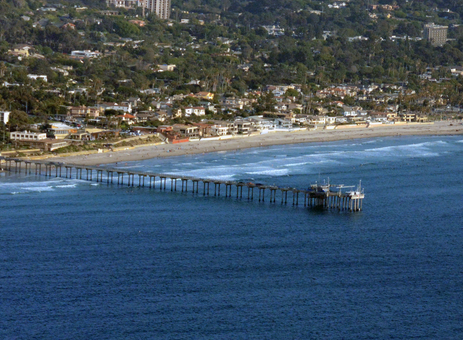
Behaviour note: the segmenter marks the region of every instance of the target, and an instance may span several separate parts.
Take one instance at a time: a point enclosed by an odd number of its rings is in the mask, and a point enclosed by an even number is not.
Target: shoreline
[[[95,165],[124,162],[145,160],[154,158],[169,157],[225,151],[235,151],[249,148],[293,144],[329,142],[345,140],[402,136],[425,135],[463,135],[463,123],[436,122],[432,123],[393,125],[381,125],[369,127],[341,128],[342,129],[286,132],[273,132],[252,136],[243,136],[219,140],[207,141],[198,141],[175,144],[142,145],[137,147],[123,150],[113,151],[106,150],[102,153],[83,154],[75,155],[45,157],[44,159],[80,165]],[[24,159],[43,159],[34,157],[28,158]]]

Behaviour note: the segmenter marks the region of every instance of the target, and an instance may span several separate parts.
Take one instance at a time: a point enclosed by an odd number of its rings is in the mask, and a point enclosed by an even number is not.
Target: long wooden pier
[[[56,162],[0,157],[0,165],[4,162],[5,166],[0,167],[10,172],[49,177],[73,178],[110,184],[116,184],[120,186],[156,188],[156,178],[158,182],[159,190],[164,191],[168,190],[186,192],[190,191],[194,194],[221,196],[221,192],[226,197],[232,197],[236,191],[236,199],[243,199],[243,187],[245,190],[244,197],[251,201],[255,199],[261,202],[268,201],[272,203],[280,202],[284,204],[292,203],[293,206],[316,207],[330,209],[345,210],[353,212],[361,211],[364,195],[360,187],[355,191],[342,191],[343,186],[323,185],[313,184],[307,189],[302,189],[274,186],[248,182],[216,180],[212,179],[137,171],[124,169],[81,165]],[[337,191],[332,191],[330,187],[336,187]]]

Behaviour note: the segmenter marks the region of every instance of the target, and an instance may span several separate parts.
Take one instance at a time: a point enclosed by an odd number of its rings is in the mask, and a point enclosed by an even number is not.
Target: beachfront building
[[[174,124],[172,128],[173,131],[178,133],[184,136],[191,137],[199,137],[199,129],[197,126],[193,126],[182,124]]]
[[[234,122],[235,128],[238,133],[246,134],[251,132],[252,130],[252,124],[250,121],[242,119],[236,119]]]
[[[215,124],[210,127],[210,129],[211,135],[216,136],[224,136],[228,134],[229,132],[229,127],[225,125],[219,124]]]
[[[50,126],[49,131],[53,134],[55,139],[64,139],[69,135],[73,133],[77,133],[77,129],[75,128],[62,123],[51,123],[51,128]]]
[[[47,137],[46,133],[39,133],[27,131],[17,131],[15,132],[11,132],[10,135],[10,139],[13,141],[34,141],[46,139]]]
[[[274,130],[275,128],[275,124],[274,120],[262,117],[263,116],[252,116],[247,118],[248,121],[252,124],[253,128],[259,131],[263,131]]]

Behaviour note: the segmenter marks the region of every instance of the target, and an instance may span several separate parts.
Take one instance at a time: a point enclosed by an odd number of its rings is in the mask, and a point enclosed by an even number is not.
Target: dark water
[[[463,339],[463,137],[406,137],[290,146],[128,163],[124,167],[223,179],[236,179],[303,188],[316,180],[329,177],[333,183],[356,184],[360,178],[367,194],[363,212],[357,214],[322,211],[219,197],[166,192],[144,188],[120,187],[83,181],[28,176],[0,175],[0,339]]]

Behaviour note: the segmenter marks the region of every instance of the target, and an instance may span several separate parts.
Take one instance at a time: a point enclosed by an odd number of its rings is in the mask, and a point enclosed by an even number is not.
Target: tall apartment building
[[[107,5],[109,6],[111,5],[117,8],[132,8],[141,7],[143,2],[144,1],[136,0],[106,0]]]
[[[153,13],[154,13],[161,19],[169,19],[171,11],[171,0],[106,0],[108,6],[113,5],[111,6],[122,8],[132,8],[141,7],[148,10]]]
[[[171,0],[144,0],[145,4],[145,7],[151,11],[151,12],[156,14],[160,19],[168,19],[170,18],[171,10]]]
[[[433,46],[441,46],[445,44],[447,40],[447,34],[448,26],[442,26],[436,25],[433,23],[429,24],[426,24],[424,28],[424,39],[425,39],[430,42]]]

